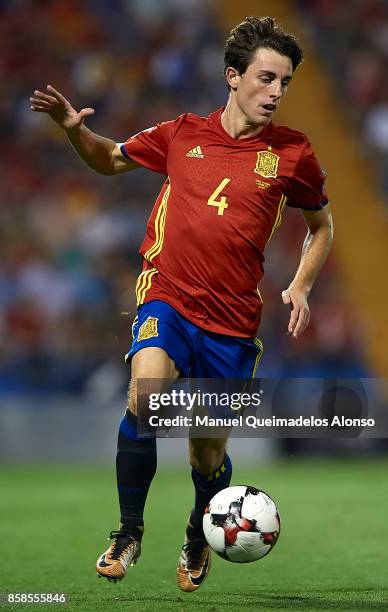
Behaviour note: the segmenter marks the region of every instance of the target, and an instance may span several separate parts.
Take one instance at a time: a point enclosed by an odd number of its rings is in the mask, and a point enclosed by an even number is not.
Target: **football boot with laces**
[[[198,537],[195,533],[193,528],[189,522],[186,531],[185,538],[180,557],[178,563],[176,575],[178,587],[185,592],[191,592],[197,590],[202,584],[206,578],[209,572],[211,563],[211,552],[210,547],[204,537]]]
[[[111,531],[109,538],[114,541],[105,552],[101,555],[97,561],[96,568],[99,577],[104,577],[113,582],[119,581],[124,578],[128,567],[136,564],[141,552],[141,540],[136,538],[131,534],[122,529],[118,531]]]

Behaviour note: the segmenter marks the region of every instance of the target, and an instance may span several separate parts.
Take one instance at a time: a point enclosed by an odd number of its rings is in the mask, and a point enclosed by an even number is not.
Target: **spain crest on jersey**
[[[254,171],[261,176],[265,178],[276,178],[277,175],[278,164],[280,157],[269,150],[266,150],[257,152],[257,162]]]
[[[158,318],[149,316],[144,323],[140,326],[137,338],[138,342],[154,337],[158,337]]]

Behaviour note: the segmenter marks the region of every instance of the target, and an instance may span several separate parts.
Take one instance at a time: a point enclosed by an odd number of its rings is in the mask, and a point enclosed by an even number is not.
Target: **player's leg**
[[[186,592],[190,592],[199,588],[207,576],[210,569],[211,558],[210,553],[210,548],[205,538],[202,527],[202,518],[205,510],[212,497],[221,490],[229,486],[232,473],[232,464],[225,450],[227,438],[193,438],[189,440],[189,458],[192,469],[192,478],[195,489],[195,503],[187,524],[184,543],[177,567],[177,582],[180,589]]]
[[[165,379],[176,379],[179,374],[174,362],[164,350],[158,347],[147,347],[135,354],[132,360],[131,377],[128,394],[128,406],[119,428],[116,464],[117,483],[120,508],[120,527],[118,531],[112,531],[110,537],[112,544],[98,559],[96,568],[99,575],[113,581],[120,580],[125,576],[128,566],[135,564],[140,556],[142,539],[144,528],[143,516],[145,504],[149,488],[156,471],[157,458],[155,437],[139,437],[137,431],[137,412],[139,408],[136,390],[137,380],[146,378],[159,379],[161,388]],[[158,380],[154,382],[154,390],[157,391]]]
[[[115,581],[123,578],[129,565],[135,564],[140,554],[141,542],[143,531],[143,512],[149,488],[156,470],[156,441],[154,437],[139,436],[137,432],[137,414],[140,408],[141,395],[137,393],[138,380],[143,379],[153,379],[153,391],[163,390],[165,386],[165,379],[175,380],[181,371],[187,373],[188,350],[181,337],[176,312],[165,303],[155,301],[140,307],[138,319],[134,327],[134,339],[129,356],[132,360],[131,365],[131,382],[129,388],[127,409],[120,424],[116,465],[121,520],[119,530],[111,533],[112,544],[100,557],[97,562],[97,574]]]
[[[229,486],[232,474],[232,466],[231,459],[225,451],[226,444],[230,431],[226,427],[216,432],[219,437],[209,438],[190,438],[189,443],[189,455],[192,468],[192,477],[195,489],[195,504],[191,514],[191,523],[198,537],[203,537],[202,522],[203,513],[210,500],[217,492]],[[242,385],[254,376],[262,353],[262,343],[257,339],[236,338],[223,335],[203,333],[194,364],[196,378],[240,379]]]
[[[226,452],[227,437],[222,438],[194,438],[189,440],[189,458],[192,469],[192,478],[195,489],[195,500],[194,507],[190,516],[190,523],[192,527],[192,535],[197,537],[204,538],[202,526],[202,521],[204,512],[212,497],[221,490],[229,486],[232,475],[232,464],[230,458]]]
[[[122,529],[140,539],[143,531],[143,516],[145,504],[149,488],[156,471],[157,458],[155,437],[149,437],[139,436],[137,432],[137,412],[142,408],[138,406],[137,383],[139,379],[158,379],[153,382],[153,392],[161,392],[164,379],[175,380],[180,374],[173,361],[165,351],[158,347],[147,347],[135,354],[132,360],[131,369],[131,379],[128,394],[128,406],[120,425],[118,437],[118,448],[116,460],[116,470],[120,509],[120,520]]]
[[[177,573],[178,586],[184,591],[194,591],[200,586],[208,574],[210,566],[210,549],[203,534],[202,521],[204,510],[213,496],[221,490],[229,486],[232,474],[232,461],[225,450],[228,435],[224,428],[219,438],[192,438],[189,442],[189,453],[195,492],[195,502],[187,526],[183,548],[178,562]],[[204,333],[202,337],[202,346],[199,345],[193,369],[195,378],[225,378],[246,380],[254,377],[262,352],[262,344],[256,339],[243,339]]]

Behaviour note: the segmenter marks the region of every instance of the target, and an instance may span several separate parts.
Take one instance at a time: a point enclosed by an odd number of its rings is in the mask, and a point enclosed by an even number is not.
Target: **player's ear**
[[[228,84],[231,90],[236,91],[238,86],[238,83],[240,76],[239,72],[234,68],[230,66],[226,69],[225,76]]]

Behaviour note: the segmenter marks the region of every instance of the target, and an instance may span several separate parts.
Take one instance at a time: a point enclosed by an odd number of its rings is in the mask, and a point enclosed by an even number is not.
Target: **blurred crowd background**
[[[187,111],[204,115],[224,104],[227,97],[223,76],[223,30],[210,0],[100,0],[77,2],[73,0],[0,1],[1,208],[0,223],[0,390],[4,393],[61,392],[120,394],[127,384],[128,371],[122,360],[130,345],[132,320],[136,311],[134,285],[141,266],[138,250],[144,234],[146,221],[164,177],[142,170],[112,178],[97,176],[76,157],[60,129],[45,115],[30,112],[29,97],[35,88],[44,88],[48,82],[61,91],[78,108],[92,105],[96,114],[87,121],[90,128],[121,143],[137,131]],[[286,335],[288,314],[279,297],[295,272],[305,231],[299,212],[289,209],[268,250],[263,296],[265,304],[261,334],[265,347],[260,376],[366,376],[371,372],[363,354],[363,340],[356,314],[349,305],[334,255],[323,271],[311,298],[312,322],[307,332],[295,344]],[[387,83],[388,27],[386,2],[353,0],[342,5],[334,0],[299,1],[305,18],[345,109],[349,109],[357,138],[373,159],[383,188],[388,155],[388,94]]]
[[[352,120],[361,145],[365,146],[364,153],[371,159],[371,165],[376,171],[376,179],[384,190],[386,198],[388,198],[388,82],[386,78],[388,71],[388,0],[348,0],[344,3],[333,0],[298,0],[306,23],[310,27],[317,48],[323,61],[327,67],[342,101],[345,116]]]

